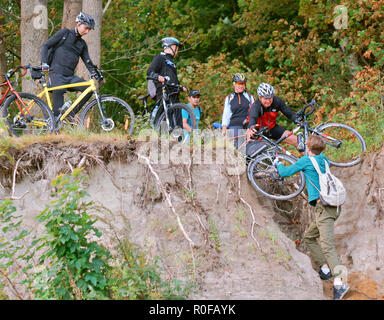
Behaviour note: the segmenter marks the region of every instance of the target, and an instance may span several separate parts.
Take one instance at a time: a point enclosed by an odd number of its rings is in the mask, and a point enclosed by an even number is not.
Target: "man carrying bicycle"
[[[279,111],[283,113],[287,118],[296,123],[297,116],[285,103],[282,99],[276,96],[273,86],[267,83],[261,83],[258,88],[257,92],[259,99],[254,102],[249,111],[249,121],[247,133],[247,140],[249,140],[254,133],[259,129],[265,127],[269,128],[268,136],[273,139],[277,139],[290,132],[276,123],[277,116]],[[297,140],[297,136],[292,135],[287,138],[284,141],[297,148],[298,145]]]
[[[59,31],[45,42],[42,47],[41,52],[42,71],[47,71],[51,70],[48,83],[50,87],[83,82],[84,80],[74,75],[75,69],[78,63],[80,56],[89,71],[92,72],[92,67],[86,62],[89,61],[93,64],[88,52],[88,47],[85,41],[82,37],[95,27],[95,21],[90,15],[80,12],[76,19],[77,24],[75,28],[71,30],[64,28]],[[61,90],[56,90],[52,92],[52,97],[54,106],[53,108],[54,116],[57,117],[60,113],[60,109],[64,102],[64,95],[66,89]],[[91,96],[91,91],[68,116],[73,117],[78,112]],[[87,88],[79,86],[68,90],[73,91],[83,91]],[[47,61],[50,55],[52,61]],[[53,50],[53,54],[48,53]]]
[[[163,85],[167,76],[169,79],[167,82],[175,84],[179,84],[176,66],[173,60],[177,55],[181,44],[179,40],[175,38],[171,37],[166,37],[161,40],[162,44],[163,50],[160,54],[158,54],[153,58],[152,62],[147,71],[147,76],[149,77],[158,79],[158,82],[155,82],[156,92],[156,100],[157,102],[162,99],[162,83]],[[179,92],[174,92],[174,94],[171,93],[169,96],[170,102],[175,103],[179,102]],[[180,113],[178,118],[179,126],[182,126],[182,118]],[[187,92],[187,90],[184,86],[182,91]]]

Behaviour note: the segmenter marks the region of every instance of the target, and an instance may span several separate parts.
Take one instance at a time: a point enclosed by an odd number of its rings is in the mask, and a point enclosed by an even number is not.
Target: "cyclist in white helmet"
[[[258,88],[257,92],[259,99],[254,102],[250,109],[249,116],[249,120],[247,134],[248,141],[252,135],[259,129],[265,127],[269,127],[269,137],[276,140],[280,138],[283,135],[290,132],[276,123],[277,117],[279,112],[282,112],[287,118],[296,123],[297,114],[289,108],[281,98],[275,96],[275,90],[273,86],[267,83],[261,83]],[[298,145],[297,140],[297,136],[292,135],[283,141],[297,148]]]

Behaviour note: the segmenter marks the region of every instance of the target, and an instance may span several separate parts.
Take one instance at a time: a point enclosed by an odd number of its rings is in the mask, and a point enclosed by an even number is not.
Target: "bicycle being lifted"
[[[182,111],[184,110],[188,114],[191,121],[191,126],[192,130],[195,130],[197,126],[196,118],[193,109],[184,103],[172,103],[170,97],[177,94],[183,90],[183,86],[179,85],[180,84],[169,83],[169,77],[166,76],[161,88],[162,90],[162,98],[152,105],[148,107],[147,101],[149,94],[141,96],[138,99],[142,101],[144,108],[143,115],[149,115],[151,123],[155,130],[163,134],[171,136],[174,139],[179,142],[183,141],[184,137],[182,119]],[[152,80],[158,82],[157,78],[151,77],[147,77],[148,80]]]
[[[304,147],[303,152],[307,155],[306,141],[309,134],[313,134],[321,136],[325,140],[327,147],[323,153],[329,160],[332,165],[340,167],[349,167],[358,164],[362,159],[363,154],[366,149],[366,144],[362,136],[354,129],[344,124],[336,123],[327,123],[321,124],[313,128],[309,125],[308,119],[310,115],[314,113],[316,109],[319,105],[314,100],[297,112],[299,124],[293,131],[274,142],[265,135],[267,128],[263,128],[256,133],[254,138],[258,143],[257,151],[252,154],[247,169],[248,178],[257,191],[268,197],[277,200],[284,200],[292,198],[296,196],[303,190],[305,182],[303,173],[299,172],[292,176],[287,178],[281,178],[272,162],[278,157],[280,158],[285,166],[290,165],[297,161],[295,157],[279,145],[283,141],[290,136],[302,130],[303,134],[297,134],[299,141]]]

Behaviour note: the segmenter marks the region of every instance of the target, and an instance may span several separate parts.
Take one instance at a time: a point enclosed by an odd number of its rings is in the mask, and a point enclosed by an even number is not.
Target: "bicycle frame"
[[[43,87],[44,87],[43,91],[36,95],[40,98],[44,97],[45,95],[47,103],[50,109],[53,110],[53,106],[49,92],[50,92],[63,89],[68,89],[83,86],[87,86],[88,88],[82,92],[82,93],[71,105],[59,119],[61,121],[63,121],[74,108],[83,100],[85,96],[91,92],[94,92],[96,96],[97,99],[98,97],[96,84],[94,79],[92,78],[91,80],[72,84],[64,85],[53,87],[48,88],[47,84],[46,86],[46,81],[43,81]],[[99,100],[98,103],[99,105]]]
[[[26,106],[24,102],[14,87],[10,80],[10,77],[19,69],[24,69],[23,74],[18,77],[22,78],[26,73],[26,68],[22,66],[20,66],[16,67],[16,68],[12,70],[12,69],[6,74],[4,74],[4,77],[5,81],[0,84],[0,88],[5,86],[8,88],[0,93],[3,95],[0,101],[0,105],[2,104],[7,97],[7,96],[10,92],[17,97],[17,101],[16,102],[20,111],[24,116],[25,112],[25,111],[30,115],[29,109]]]
[[[162,102],[165,114],[167,126],[169,129],[170,123],[169,125],[168,110],[167,97],[168,99],[170,95],[175,94],[176,94],[176,92],[167,95],[165,82],[162,86]],[[169,98],[169,106],[172,106],[173,104],[171,100]],[[171,86],[173,85],[168,85]]]
[[[310,133],[318,135],[327,139],[325,142],[329,145],[332,145],[333,147],[340,148],[342,141],[336,139],[317,131],[317,127],[313,129],[309,125],[307,120],[304,120],[301,125],[296,128],[288,133],[287,135],[283,136],[274,143],[278,144],[286,139],[293,134],[294,134],[300,130],[300,129],[304,129],[304,141],[307,141],[309,134]],[[305,146],[305,155],[308,155],[308,149],[306,143]],[[327,141],[329,140],[336,143],[335,144],[331,144],[331,143]]]

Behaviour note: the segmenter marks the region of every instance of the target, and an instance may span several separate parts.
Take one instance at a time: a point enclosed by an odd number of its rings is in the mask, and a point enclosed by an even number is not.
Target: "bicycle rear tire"
[[[101,96],[100,99],[105,115],[110,122],[110,126],[105,126],[102,122],[102,118],[97,103],[96,99],[93,100],[86,105],[81,113],[80,120],[81,125],[87,130],[97,133],[105,131],[107,132],[117,128],[127,134],[131,135],[134,129],[135,117],[134,112],[127,102],[119,98],[111,96]]]
[[[328,159],[332,165],[339,167],[350,167],[356,165],[361,161],[366,148],[366,144],[362,136],[354,129],[345,124],[335,123],[328,123],[318,126],[316,129],[324,139],[327,145],[325,150],[322,152]],[[338,147],[335,142],[335,138],[342,143]],[[317,134],[315,131],[313,134]]]
[[[155,122],[155,130],[163,134],[171,136],[176,140],[180,142],[184,140],[184,133],[181,114],[183,110],[187,113],[191,122],[192,133],[197,129],[197,123],[194,111],[188,105],[181,103],[176,103],[167,108],[168,117],[170,124],[169,122],[169,126],[166,121],[166,116],[164,110],[156,117]]]
[[[48,132],[53,132],[55,128],[55,122],[53,114],[51,110],[43,100],[32,94],[21,92],[18,93],[23,103],[23,106],[16,95],[10,95],[4,103],[2,107],[2,115],[8,127],[11,135],[20,136],[26,134],[44,134]]]
[[[287,200],[295,197],[303,191],[305,184],[305,178],[304,173],[300,171],[291,177],[283,178],[279,175],[276,168],[272,163],[274,158],[269,154],[261,154],[254,158],[249,164],[247,171],[248,178],[255,189],[266,197],[277,200]],[[278,154],[278,156],[284,165],[292,165],[298,160],[285,154]]]

